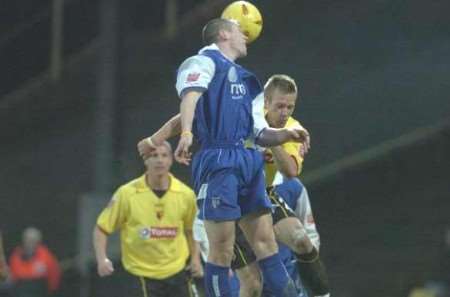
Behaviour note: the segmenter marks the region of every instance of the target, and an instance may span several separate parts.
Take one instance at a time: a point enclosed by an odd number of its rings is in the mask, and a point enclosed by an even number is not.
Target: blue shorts
[[[262,154],[254,149],[248,149],[240,146],[232,148],[218,148],[201,150],[194,158],[192,167],[194,188],[197,195],[197,203],[199,211],[199,218],[203,220],[222,221],[236,220],[245,215],[259,210],[271,208],[271,204],[267,196],[265,188],[264,163]]]

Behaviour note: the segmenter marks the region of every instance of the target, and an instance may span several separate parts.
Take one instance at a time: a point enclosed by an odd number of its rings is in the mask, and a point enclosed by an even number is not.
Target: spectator
[[[59,287],[61,274],[58,262],[56,258],[52,253],[45,245],[41,243],[42,239],[41,231],[33,227],[29,227],[24,230],[22,238],[22,245],[14,249],[10,259],[10,272],[13,285],[13,295],[16,297],[39,297],[50,296],[57,291]]]
[[[190,255],[191,262],[189,267],[193,276],[201,276],[202,272],[200,258],[192,238],[192,225],[196,211],[195,198],[194,192],[169,172],[173,162],[171,148],[169,142],[164,142],[145,161],[147,170],[144,175],[125,184],[118,189],[108,205],[99,216],[94,231],[93,238],[99,275],[103,277],[110,275],[114,272],[114,267],[107,255],[108,236],[116,231],[120,231],[121,239],[122,263],[132,279],[128,283],[129,287],[127,293],[128,297],[143,297],[147,296],[160,297],[171,296],[188,297],[190,287],[185,270],[187,261]]]

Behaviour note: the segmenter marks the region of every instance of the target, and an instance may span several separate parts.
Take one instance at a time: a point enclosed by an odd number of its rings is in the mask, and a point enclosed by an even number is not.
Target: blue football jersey
[[[255,138],[259,132],[267,126],[263,113],[263,87],[254,74],[224,56],[216,46],[212,45],[201,50],[198,55],[187,59],[180,67],[178,71],[177,89],[180,96],[187,90],[191,88],[202,89],[203,93],[197,103],[193,125],[193,134],[203,148],[225,146],[243,141],[249,138]],[[255,113],[260,117],[255,120]]]

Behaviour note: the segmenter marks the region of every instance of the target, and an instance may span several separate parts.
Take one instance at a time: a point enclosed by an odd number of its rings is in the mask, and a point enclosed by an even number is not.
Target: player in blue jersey
[[[232,258],[235,233],[235,221],[239,219],[239,224],[256,255],[265,280],[276,296],[295,296],[295,288],[280,260],[272,226],[272,220],[269,212],[271,205],[266,195],[263,168],[263,159],[260,152],[244,147],[244,140],[251,138],[257,145],[264,146],[278,145],[287,141],[305,141],[308,137],[306,130],[300,127],[275,129],[269,128],[265,120],[263,110],[264,99],[262,87],[256,76],[234,61],[247,55],[246,38],[235,22],[222,19],[214,19],[207,24],[203,31],[203,40],[207,46],[200,50],[199,54],[185,60],[179,68],[176,86],[180,97],[181,133],[175,157],[179,163],[189,164],[191,157],[190,149],[194,135],[201,148],[192,159],[192,169],[194,188],[197,193],[200,218],[204,220],[210,247],[210,253],[205,268],[205,283],[208,296],[230,296],[229,281],[229,271]]]

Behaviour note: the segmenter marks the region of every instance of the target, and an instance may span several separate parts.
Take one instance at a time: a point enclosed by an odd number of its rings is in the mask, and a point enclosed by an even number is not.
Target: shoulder
[[[215,67],[215,63],[214,61],[211,57],[201,54],[193,56],[192,56],[188,58],[182,62],[179,68],[179,72],[188,69],[195,68],[199,68],[214,69]]]
[[[135,194],[138,190],[140,188],[144,186],[143,184],[144,176],[143,176],[136,178],[120,186],[116,191],[114,195],[115,196],[119,196],[116,198],[122,197],[124,198],[129,197]]]
[[[299,121],[292,117],[289,117],[287,122],[285,126],[286,128],[287,126],[287,128],[296,126],[301,125]]]
[[[43,244],[40,244],[37,248],[37,254],[42,256],[43,257],[51,257],[55,256],[53,254],[47,246]]]
[[[186,196],[190,196],[195,197],[195,194],[193,190],[187,185],[177,178],[175,176],[171,175],[171,188],[170,188],[172,191],[181,193],[185,195]]]

